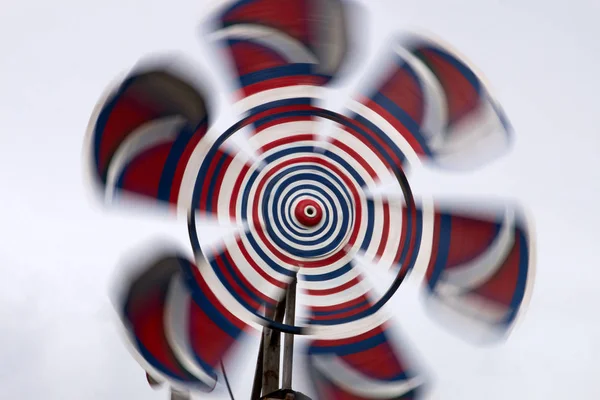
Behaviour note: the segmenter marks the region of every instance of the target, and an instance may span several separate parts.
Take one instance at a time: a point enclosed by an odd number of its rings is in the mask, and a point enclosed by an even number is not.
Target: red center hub
[[[295,217],[302,225],[310,227],[316,226],[320,222],[322,218],[323,212],[320,206],[316,201],[309,199],[304,199],[297,203],[294,212]]]

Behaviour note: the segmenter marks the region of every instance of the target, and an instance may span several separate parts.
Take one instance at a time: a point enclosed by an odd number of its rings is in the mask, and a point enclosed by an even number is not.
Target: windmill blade
[[[379,64],[386,67],[371,74],[377,77],[375,83],[363,90],[350,107],[354,114],[350,116],[362,124],[375,126],[371,129],[382,141],[387,135],[389,141],[405,153],[411,149],[422,161],[439,167],[451,169],[471,169],[496,158],[508,148],[511,128],[499,104],[492,96],[484,80],[464,58],[441,42],[423,36],[411,35],[403,40],[394,42],[389,55]]]
[[[181,278],[181,263],[186,261],[180,257],[168,254],[163,254],[150,262],[137,267],[136,273],[119,280],[120,287],[115,300],[115,306],[123,324],[127,338],[136,359],[147,373],[147,377],[152,386],[164,380],[174,387],[191,388],[202,391],[211,391],[216,383],[216,375],[186,358],[178,348],[174,346],[170,336],[169,314],[173,307],[173,296],[179,297],[183,296],[181,285],[175,286]],[[179,312],[186,312],[190,305]]]
[[[246,101],[246,103],[263,104],[268,102],[264,98],[273,99],[306,97],[302,94],[313,93],[309,88],[324,85],[336,75],[346,55],[347,37],[346,17],[343,2],[339,0],[291,0],[284,2],[276,0],[239,0],[231,3],[220,12],[213,21],[214,36],[227,50],[240,87],[238,98],[243,99],[251,96],[261,101]]]
[[[204,90],[189,77],[181,65],[173,63],[172,59],[155,59],[142,61],[99,102],[89,124],[85,153],[92,181],[107,202],[122,196],[131,197],[151,203],[174,206],[189,199],[181,197],[182,182],[191,157],[199,142],[204,139],[210,122]]]
[[[423,380],[417,373],[411,360],[396,344],[389,341],[390,333],[385,324],[381,324],[367,332],[342,339],[322,340],[317,339],[310,342],[308,349],[308,359],[309,375],[319,399],[352,400],[373,400],[377,399],[396,400],[410,400],[417,399],[423,388]]]
[[[426,307],[437,321],[465,339],[479,343],[490,343],[506,337],[516,321],[518,315],[524,311],[531,293],[535,262],[535,245],[532,238],[532,227],[521,208],[509,204],[483,207],[454,207],[442,204],[435,207],[432,230],[433,236],[431,257],[426,271],[425,294],[424,298]]]

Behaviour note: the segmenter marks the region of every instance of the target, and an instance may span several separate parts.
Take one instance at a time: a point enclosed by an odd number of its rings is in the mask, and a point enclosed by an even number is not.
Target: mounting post
[[[280,360],[281,348],[281,336],[280,332],[267,328],[263,328],[263,344],[262,348],[263,356],[263,364],[262,395],[264,395],[276,391],[279,387]],[[279,302],[274,311],[273,320],[277,322],[283,322],[285,310],[285,298]]]
[[[284,337],[283,361],[282,382],[282,389],[292,389],[293,358],[294,336],[295,335],[287,333]],[[297,282],[295,277],[293,281],[289,286],[287,290],[285,316],[285,323],[288,325],[294,325],[295,321],[296,286]]]

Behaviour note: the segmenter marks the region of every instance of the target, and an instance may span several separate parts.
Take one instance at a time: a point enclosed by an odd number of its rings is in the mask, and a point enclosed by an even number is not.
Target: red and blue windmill
[[[249,329],[266,329],[306,337],[311,383],[319,399],[411,399],[419,397],[423,381],[390,336],[391,314],[386,305],[409,274],[420,275],[428,311],[465,338],[487,343],[506,337],[527,300],[532,283],[534,251],[531,226],[520,207],[510,202],[461,209],[445,201],[424,202],[415,198],[406,176],[407,165],[468,170],[498,156],[509,147],[511,129],[502,110],[481,78],[460,55],[437,40],[413,34],[393,43],[375,86],[357,95],[341,113],[321,106],[348,55],[347,5],[341,0],[239,0],[223,6],[211,26],[216,40],[225,49],[236,79],[236,99],[243,116],[225,132],[214,131],[206,91],[192,74],[167,61],[142,62],[102,98],[91,120],[86,149],[93,179],[107,202],[127,198],[164,207],[186,216],[194,261],[176,252],[164,252],[127,278],[115,303],[138,361],[155,381],[166,381],[176,390],[211,391],[217,383],[220,362]],[[273,317],[289,286],[297,284],[306,316],[290,322]],[[387,289],[378,292],[368,283],[361,264],[394,272]],[[230,227],[229,234],[215,242],[201,227],[208,218]]]

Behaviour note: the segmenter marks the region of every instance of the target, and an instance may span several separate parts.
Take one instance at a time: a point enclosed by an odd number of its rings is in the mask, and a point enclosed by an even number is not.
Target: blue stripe
[[[306,281],[315,282],[320,282],[329,280],[337,278],[351,271],[353,268],[351,263],[347,263],[342,267],[338,268],[331,272],[323,274],[315,275],[301,275],[301,278]]]
[[[516,240],[518,240],[519,246],[519,270],[517,282],[513,296],[510,305],[510,311],[506,317],[504,323],[508,325],[513,323],[517,315],[524,298],[527,282],[527,278],[529,267],[529,247],[524,232],[519,228],[516,233]]]
[[[315,114],[314,110],[297,110],[295,111],[290,111],[275,113],[277,114],[268,115],[256,120],[254,123],[255,126],[261,126],[268,123],[281,119],[293,117],[313,117]]]
[[[422,229],[423,225],[422,220],[422,210],[417,209],[415,218],[416,222],[415,237],[415,244],[412,251],[412,255],[408,265],[400,264],[403,269],[405,266],[407,271],[411,270],[414,266],[420,250],[421,241],[422,237]]]
[[[225,162],[230,156],[227,152],[223,152],[215,167],[215,169],[212,175],[215,179],[211,180],[211,184],[208,187],[207,199],[206,206],[206,212],[209,213],[213,212],[212,205],[212,200],[214,196],[214,192],[216,188],[217,179],[220,175],[220,171],[223,166]]]
[[[366,204],[367,212],[367,225],[363,241],[360,246],[361,249],[368,249],[371,242],[374,229],[375,218],[374,213],[374,205],[372,201],[367,200]]]
[[[254,2],[256,2],[256,0],[239,0],[235,2],[231,5],[231,6],[227,8],[220,14],[220,18],[219,19],[223,22],[227,17],[227,15],[231,13],[237,8],[248,5]],[[223,26],[229,26],[230,24],[226,25]]]
[[[326,355],[334,354],[341,357],[366,351],[387,342],[387,338],[384,333],[380,333],[369,338],[354,343],[328,346],[313,346],[309,347],[308,352],[309,355],[317,355],[321,354]]]
[[[286,77],[301,76],[320,76],[314,73],[314,64],[304,63],[293,63],[286,65],[268,68],[243,75],[238,78],[243,88],[244,87],[274,79]]]
[[[291,106],[298,105],[312,105],[313,98],[303,97],[301,98],[294,98],[278,100],[259,105],[249,110],[248,113],[250,115],[255,115],[267,110],[275,109],[281,107]]]
[[[407,209],[407,214],[406,212],[407,217],[406,236],[404,243],[404,247],[402,248],[401,255],[398,261],[398,263],[402,268],[404,265],[404,263],[410,247],[410,241],[412,234],[412,229],[413,217],[412,219],[409,213],[411,211]],[[418,215],[418,211],[417,209],[417,213]],[[419,227],[415,228],[418,229]]]
[[[428,283],[430,289],[432,290],[436,287],[437,283],[440,278],[447,263],[447,260],[450,248],[450,241],[452,226],[452,216],[448,214],[441,214],[440,217],[439,236],[437,256],[432,273]]]
[[[328,311],[311,311],[311,315],[318,317],[330,316],[338,314],[342,314],[364,306],[369,304],[369,300],[365,300],[357,304],[344,308],[336,310]]]
[[[338,314],[342,314],[364,306],[369,304],[369,300],[364,300],[364,301],[352,306],[336,310],[328,311],[311,311],[311,314],[316,317],[334,316],[334,315]]]

